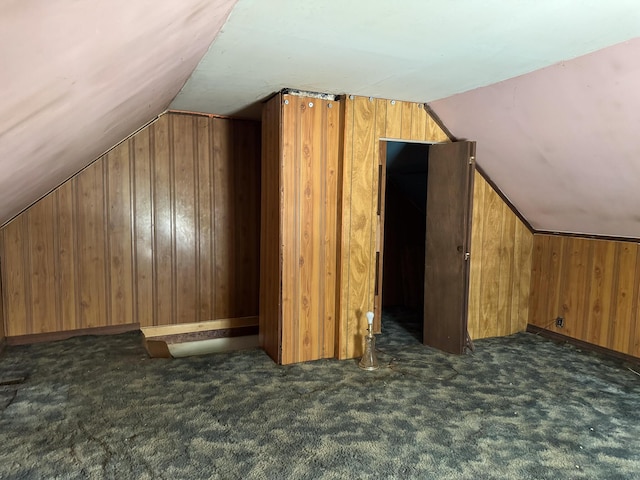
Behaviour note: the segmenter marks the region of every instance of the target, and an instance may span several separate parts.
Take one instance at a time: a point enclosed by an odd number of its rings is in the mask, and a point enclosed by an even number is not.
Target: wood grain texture
[[[278,94],[263,106],[262,117],[262,139],[261,200],[260,268],[259,337],[260,344],[267,354],[276,362],[281,363],[281,327],[282,303],[281,292],[282,270],[280,237],[281,215],[280,175],[282,130],[281,94]]]
[[[214,318],[214,304],[213,295],[215,291],[213,254],[214,250],[214,232],[215,224],[213,220],[213,193],[210,187],[213,183],[213,169],[210,160],[212,149],[210,119],[206,117],[199,117],[195,119],[196,124],[195,153],[197,169],[196,176],[196,189],[197,235],[196,239],[197,277],[196,275],[198,316],[203,319],[208,318]]]
[[[2,352],[3,346],[5,342],[5,313],[4,309],[3,278],[3,271],[2,260],[0,257],[0,353]],[[3,237],[0,233],[0,252],[3,251]]]
[[[268,102],[263,111],[263,187],[262,222],[267,226],[262,230],[261,273],[261,302],[260,307],[261,343],[271,357],[283,364],[333,357],[335,352],[336,284],[338,237],[338,181],[341,125],[340,102],[293,95],[277,95]]]
[[[473,177],[475,166],[471,160],[475,157],[475,142],[457,142],[452,144],[433,145],[429,151],[429,157],[427,181],[424,298],[424,323],[423,334],[424,344],[453,354],[463,354],[467,338],[468,288],[469,262],[465,258],[465,253],[469,252],[471,236],[470,223],[472,213]]]
[[[322,238],[323,246],[323,263],[322,270],[324,274],[324,311],[322,316],[324,320],[323,333],[323,350],[322,357],[327,358],[334,358],[336,351],[336,333],[338,286],[338,268],[340,231],[339,224],[340,189],[340,162],[343,130],[342,125],[343,114],[340,103],[332,103],[330,109],[327,103],[326,116],[326,127],[325,164],[323,168],[324,178],[324,204],[322,209],[323,213],[324,230]]]
[[[25,246],[26,221],[28,217],[21,215],[3,227],[1,231],[3,238],[2,246],[3,250],[0,254],[3,264],[3,292],[5,308],[5,335],[23,335],[31,331],[31,318],[28,299],[30,300],[29,275],[30,269],[27,256],[28,250]]]
[[[74,205],[73,182],[65,182],[54,194],[57,204],[57,247],[54,255],[57,260],[57,271],[56,294],[59,306],[57,320],[62,323],[56,326],[62,331],[75,330],[77,323],[78,304],[76,297],[78,288],[75,267],[76,238],[75,233],[76,223],[74,217],[75,212]]]
[[[340,102],[289,96],[290,104],[283,107],[285,112],[283,130],[285,135],[284,142],[285,166],[293,167],[295,186],[293,190],[297,229],[294,233],[297,255],[290,257],[296,279],[298,318],[283,318],[283,328],[291,328],[296,334],[297,347],[292,350],[298,354],[291,361],[304,361],[333,356],[335,309],[335,281],[331,280],[331,272],[335,272],[337,263],[335,244],[337,233],[337,219],[338,201],[335,176],[339,163],[339,144],[336,137],[341,126],[339,116]],[[294,120],[296,138],[287,144],[287,120]],[[287,263],[288,253],[283,250],[283,259]],[[293,149],[285,147],[293,144]],[[290,111],[294,117],[287,116]]]
[[[106,228],[105,207],[105,186],[104,169],[105,157],[102,157],[89,168],[85,169],[72,180],[75,184],[77,218],[76,241],[78,248],[76,254],[76,270],[80,311],[78,322],[83,328],[90,328],[110,325],[107,309],[107,292],[106,251],[105,232]],[[57,331],[54,323],[48,331]],[[28,333],[44,333],[34,329]],[[32,306],[36,299],[32,295],[31,300]],[[29,236],[34,235],[34,231],[29,231]],[[25,214],[30,215],[30,209]],[[31,265],[29,271],[34,270]]]
[[[111,325],[137,323],[134,318],[134,309],[133,264],[131,211],[132,213],[131,194],[130,148],[132,143],[128,142],[119,145],[108,154],[105,163],[108,178],[107,197],[108,259],[108,276]]]
[[[278,280],[281,285],[282,305],[282,313],[279,319],[281,332],[280,357],[281,363],[286,364],[295,362],[300,356],[298,349],[301,332],[298,317],[300,299],[299,280],[298,274],[300,251],[300,227],[299,182],[300,160],[299,142],[300,128],[299,120],[300,98],[295,96],[288,98],[282,98],[282,138],[281,149],[278,153],[281,181],[280,185],[281,193],[280,203],[281,213],[280,237],[279,241],[281,245],[282,277]]]
[[[260,123],[169,113],[110,151],[3,227],[0,232],[6,335],[10,337],[134,324],[145,326],[169,325],[258,315],[258,300]]]
[[[4,333],[4,295],[2,287],[4,283],[4,276],[2,264],[2,261],[4,249],[4,237],[0,231],[0,353],[2,353],[2,349],[4,345],[5,334]]]
[[[30,210],[28,218],[29,243],[28,247],[31,267],[30,277],[31,285],[31,293],[33,300],[31,307],[32,320],[31,325],[35,333],[46,333],[51,308],[56,312],[55,282],[50,281],[55,278],[54,255],[54,244],[50,240],[54,235],[54,221],[55,215],[53,197],[47,196]]]
[[[174,264],[173,260],[174,252],[173,248],[174,234],[173,195],[172,160],[171,117],[166,115],[159,118],[152,126],[152,147],[154,152],[152,160],[153,204],[153,215],[154,237],[153,244],[154,258],[154,314],[153,325],[163,325],[176,323],[174,308],[175,298],[173,286],[174,282]]]
[[[376,270],[375,265],[375,242],[378,228],[377,211],[379,148],[380,138],[429,142],[448,141],[446,135],[428,115],[422,105],[406,102],[351,96],[345,99],[343,163],[342,178],[341,230],[339,305],[337,356],[341,358],[353,358],[361,355],[366,325],[365,312],[374,310],[375,304],[374,291]]]
[[[526,330],[530,300],[532,244],[534,236],[507,206],[480,173],[475,171],[473,210],[471,233],[471,255],[468,315],[468,331],[472,339],[506,335]]]
[[[480,310],[480,330],[477,335],[471,338],[483,338],[498,335],[499,330],[498,326],[500,275],[502,227],[502,217],[504,212],[503,203],[495,191],[489,188],[485,192],[485,206],[486,210],[483,216],[484,223],[483,227],[483,246],[479,249],[472,245],[471,255],[480,255],[481,259],[482,278],[480,294],[481,301]]]
[[[199,277],[197,267],[201,266],[197,258],[197,241],[199,240],[197,208],[198,166],[195,162],[197,158],[194,150],[197,139],[197,129],[195,123],[195,117],[188,115],[176,115],[172,117],[173,168],[174,202],[173,206],[174,250],[172,257],[175,263],[174,274],[175,309],[176,323],[189,323],[198,317],[198,296],[199,292],[198,283]]]
[[[154,204],[154,179],[153,173],[154,147],[153,138],[154,126],[139,131],[131,140],[133,151],[133,185],[132,189],[133,199],[133,215],[134,263],[135,293],[136,301],[134,314],[141,326],[152,326],[156,320],[155,279]]]
[[[634,243],[580,238],[560,235],[535,235],[532,271],[532,291],[529,323],[583,341],[633,356],[638,356],[637,346],[640,342],[640,331],[636,326],[640,278],[639,245]],[[555,317],[564,317],[565,327],[561,328],[555,326]]]

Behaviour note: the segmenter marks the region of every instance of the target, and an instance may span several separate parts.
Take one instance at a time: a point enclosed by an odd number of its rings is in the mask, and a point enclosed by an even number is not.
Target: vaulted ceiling
[[[0,9],[0,225],[166,108],[257,118],[261,100],[284,87],[331,93],[347,93],[428,103],[456,137],[478,140],[478,163],[536,229],[640,238],[640,180],[638,126],[640,67],[640,7],[635,0],[584,0],[577,9],[575,0],[540,0],[536,2],[409,0],[403,2],[260,0],[110,0],[79,1],[9,0]]]
[[[0,5],[0,225],[81,169],[112,146],[165,110],[187,80],[215,37],[234,4],[234,0],[191,0],[169,1],[147,0],[97,0],[93,1],[63,0],[5,0]]]

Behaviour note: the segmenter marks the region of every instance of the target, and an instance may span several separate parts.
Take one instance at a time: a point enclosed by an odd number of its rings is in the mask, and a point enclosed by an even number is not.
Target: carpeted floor
[[[0,359],[0,380],[25,376],[25,382],[0,387],[0,478],[227,479],[353,479],[357,478],[486,479],[640,479],[640,377],[622,364],[526,333],[503,338],[476,341],[476,353],[455,357],[421,346],[413,330],[401,327],[410,316],[397,310],[383,318],[383,334],[377,338],[382,369],[374,372],[360,371],[355,362],[330,360],[278,367],[260,350],[169,360],[147,358],[139,334],[79,338],[46,344],[9,348]]]

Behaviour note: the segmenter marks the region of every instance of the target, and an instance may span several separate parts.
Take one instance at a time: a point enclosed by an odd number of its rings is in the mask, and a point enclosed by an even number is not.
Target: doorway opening
[[[384,241],[384,255],[382,255],[382,276],[381,307],[384,317],[394,324],[392,328],[400,330],[393,333],[410,341],[412,337],[422,344],[423,338],[425,254],[427,185],[429,144],[388,141],[386,145],[386,162],[382,165],[384,184],[381,189],[381,228]]]
[[[379,173],[380,183],[378,212],[379,218],[375,300],[375,309],[378,314],[393,306],[404,308],[402,325],[424,344],[449,353],[461,354],[471,343],[467,331],[470,245],[473,180],[475,165],[475,142],[465,141],[431,144],[382,141]]]

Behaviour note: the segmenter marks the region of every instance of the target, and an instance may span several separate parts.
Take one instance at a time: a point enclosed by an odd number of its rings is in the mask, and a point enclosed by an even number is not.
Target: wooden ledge
[[[144,345],[149,355],[153,358],[170,358],[229,351],[258,347],[258,316],[214,320],[205,322],[148,327],[143,327]]]

